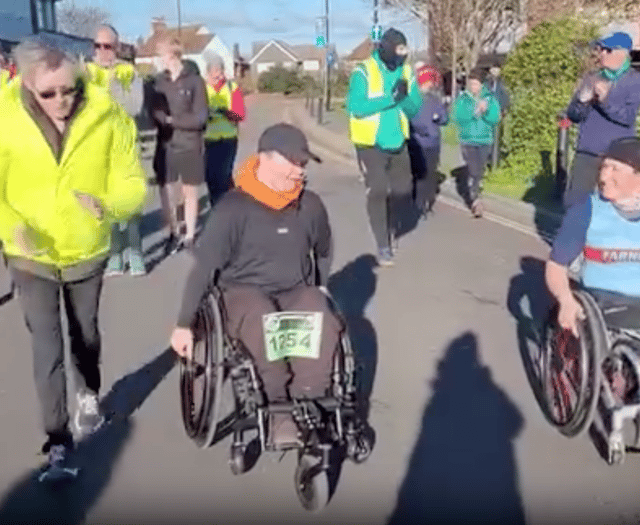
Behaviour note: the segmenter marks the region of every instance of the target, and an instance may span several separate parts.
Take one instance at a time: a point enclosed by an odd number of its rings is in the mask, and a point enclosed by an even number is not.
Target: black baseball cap
[[[311,159],[319,163],[323,161],[320,158],[309,150],[308,142],[303,132],[294,126],[284,123],[279,123],[268,128],[263,132],[258,142],[258,152],[276,151],[292,162],[299,165],[304,164]]]
[[[607,150],[602,156],[603,157],[617,160],[632,167],[635,171],[640,172],[640,138],[636,137],[625,137],[612,141]]]

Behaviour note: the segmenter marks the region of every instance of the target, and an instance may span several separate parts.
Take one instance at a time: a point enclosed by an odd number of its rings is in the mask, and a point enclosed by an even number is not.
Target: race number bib
[[[315,359],[319,357],[322,327],[322,312],[277,312],[263,315],[263,325],[267,360],[271,362],[283,359],[287,357],[299,357]]]

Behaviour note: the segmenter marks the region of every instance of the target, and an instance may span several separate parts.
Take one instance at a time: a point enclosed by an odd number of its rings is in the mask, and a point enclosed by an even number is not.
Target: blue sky
[[[240,44],[241,53],[246,56],[250,55],[252,41],[279,39],[292,44],[314,43],[315,18],[324,13],[324,0],[181,0],[182,23],[204,23],[211,32],[217,33],[230,48],[236,43]],[[147,36],[150,32],[151,17],[164,16],[169,25],[177,25],[177,9],[176,0],[75,0],[76,5],[90,5],[99,7],[111,13],[113,23],[121,34],[124,40],[132,41],[139,36]],[[339,53],[347,53],[365,38],[372,26],[373,0],[330,0],[330,40],[336,44]],[[379,18],[384,27],[393,26],[404,31],[413,47],[421,47],[422,37],[419,25],[406,13],[398,11],[381,11]]]

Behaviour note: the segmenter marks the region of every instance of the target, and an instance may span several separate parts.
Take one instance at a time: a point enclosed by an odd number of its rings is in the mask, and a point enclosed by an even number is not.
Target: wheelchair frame
[[[182,417],[187,435],[201,448],[206,448],[233,433],[230,457],[230,468],[235,475],[243,473],[252,467],[250,455],[257,455],[255,439],[248,444],[244,439],[245,432],[257,429],[260,451],[275,451],[298,450],[298,467],[294,478],[298,496],[305,509],[315,511],[325,506],[330,498],[328,473],[332,467],[332,450],[342,449],[347,457],[357,464],[365,461],[372,451],[374,439],[373,430],[360,418],[355,377],[355,360],[344,321],[344,331],[333,360],[332,380],[329,395],[322,398],[295,400],[285,403],[267,404],[261,390],[260,382],[251,357],[240,342],[230,337],[225,329],[224,304],[220,290],[213,284],[203,298],[194,323],[195,344],[192,359],[181,360],[180,371]],[[278,448],[271,442],[268,430],[270,415],[278,413],[292,413],[301,434],[301,444]],[[230,382],[233,399],[233,411],[222,420],[223,385]],[[196,398],[195,383],[200,376],[203,380],[199,404]],[[195,354],[202,354],[201,363]]]
[[[625,421],[632,420],[635,426],[634,448],[640,448],[640,393],[638,386],[640,379],[640,330],[607,327],[603,313],[593,296],[587,290],[574,290],[574,296],[584,311],[586,317],[578,326],[580,336],[577,340],[557,325],[557,305],[550,313],[542,333],[541,370],[545,417],[566,437],[575,437],[591,426],[597,409],[601,409],[607,446],[607,459],[609,464],[621,464],[624,460],[626,449],[624,434]],[[634,389],[617,398],[609,377],[612,372],[629,375],[634,382]],[[570,397],[576,398],[571,407],[560,405],[564,402],[571,402]],[[574,387],[574,397],[567,390],[568,386]],[[571,378],[567,373],[580,371]],[[560,341],[560,348],[553,345]],[[563,382],[562,374],[568,379]]]

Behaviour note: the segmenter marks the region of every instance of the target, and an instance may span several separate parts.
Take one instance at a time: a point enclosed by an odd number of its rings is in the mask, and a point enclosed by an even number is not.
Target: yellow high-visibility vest
[[[205,133],[205,140],[212,141],[238,137],[238,128],[237,124],[227,119],[225,115],[214,111],[219,108],[227,110],[231,110],[231,102],[233,91],[238,88],[237,84],[233,81],[226,81],[218,93],[211,85],[207,84],[207,92],[208,106],[210,110],[210,114]]]
[[[378,113],[362,118],[358,118],[351,114],[349,123],[350,135],[351,140],[354,144],[366,146],[372,146],[376,143],[376,138],[380,122],[380,113]],[[384,96],[383,77],[376,60],[371,56],[362,63],[358,65],[367,78],[368,88],[368,99]],[[409,122],[404,112],[400,111],[401,130],[406,140],[409,138]],[[403,66],[403,76],[410,87],[412,72],[411,67],[408,63]]]

